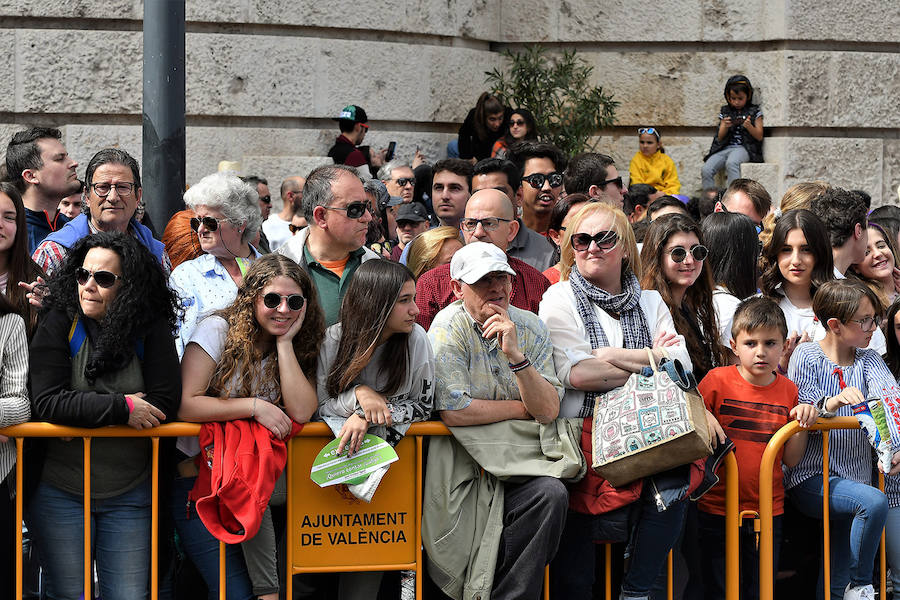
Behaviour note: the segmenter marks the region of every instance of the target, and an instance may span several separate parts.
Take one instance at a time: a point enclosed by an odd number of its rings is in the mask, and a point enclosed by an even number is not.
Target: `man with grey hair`
[[[365,193],[362,182],[355,168],[344,165],[327,165],[314,169],[308,176],[302,192],[303,210],[308,226],[276,251],[292,259],[309,273],[315,286],[329,326],[338,321],[341,303],[352,276],[363,262],[380,257],[364,246],[369,223],[372,219],[372,207]]]
[[[296,209],[301,206],[302,190],[306,180],[298,175],[287,178],[281,183],[280,196],[283,202],[283,207],[280,213],[271,214],[263,223],[262,228],[272,250],[276,250],[291,238],[292,234],[289,227]]]
[[[394,159],[385,164],[378,172],[378,177],[385,185],[390,195],[402,198],[404,203],[408,203],[413,200],[414,190],[416,181],[413,169],[407,164],[400,159]]]
[[[34,252],[32,259],[49,275],[62,264],[70,249],[82,238],[101,231],[117,231],[131,234],[156,257],[168,275],[171,271],[171,263],[162,243],[154,238],[149,229],[133,218],[142,193],[138,162],[125,151],[114,148],[107,148],[96,153],[88,163],[85,176],[85,202],[82,213],[63,227],[47,236]]]

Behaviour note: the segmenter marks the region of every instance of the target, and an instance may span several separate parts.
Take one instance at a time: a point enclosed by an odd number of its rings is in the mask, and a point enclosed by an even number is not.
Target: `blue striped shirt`
[[[894,386],[895,379],[878,353],[873,350],[857,349],[853,365],[841,367],[832,362],[824,353],[818,342],[799,344],[793,353],[788,370],[788,377],[798,386],[799,402],[815,404],[824,396],[837,396],[841,391],[840,380],[834,369],[839,368],[847,386],[859,389],[865,397],[869,397],[869,388],[874,395],[883,385]],[[868,484],[872,484],[873,450],[864,432],[858,429],[836,429],[829,433],[829,475]],[[790,489],[810,477],[822,475],[822,436],[820,432],[810,432],[805,453],[799,464],[787,472],[785,488]],[[836,411],[837,416],[854,416],[849,406],[842,406]]]

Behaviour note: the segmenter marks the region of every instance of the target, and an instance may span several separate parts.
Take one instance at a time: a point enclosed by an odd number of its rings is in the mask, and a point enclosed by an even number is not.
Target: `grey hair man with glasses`
[[[515,217],[515,207],[506,193],[494,188],[487,188],[477,192],[468,199],[460,226],[465,244],[476,242],[491,243],[507,253],[508,263],[514,272],[510,301],[513,306],[536,313],[542,296],[550,284],[540,271],[523,261],[508,255],[508,248],[518,232],[519,224]],[[423,273],[417,282],[416,302],[420,310],[416,321],[428,330],[435,315],[456,299],[452,289],[449,265],[445,264]]]
[[[338,321],[341,302],[354,273],[363,262],[380,257],[365,246],[366,235],[373,211],[356,168],[335,164],[316,168],[307,176],[302,193],[303,212],[308,225],[275,251],[292,259],[308,272],[317,290],[320,303],[325,313],[326,323],[329,327]]]
[[[155,256],[168,275],[171,271],[171,263],[162,243],[154,238],[149,229],[133,218],[142,196],[139,164],[131,155],[121,149],[107,148],[96,153],[86,167],[84,201],[81,214],[57,231],[50,234],[35,250],[32,259],[49,275],[60,266],[75,243],[82,238],[101,231],[127,233],[133,236]]]

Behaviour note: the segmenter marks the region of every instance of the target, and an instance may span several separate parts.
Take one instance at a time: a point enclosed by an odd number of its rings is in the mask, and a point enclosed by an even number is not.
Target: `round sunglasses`
[[[84,286],[92,277],[98,286],[102,288],[111,288],[121,276],[105,270],[89,271],[82,267],[78,267],[75,272],[75,277],[78,284]]]
[[[689,251],[694,260],[698,262],[702,262],[707,258],[709,251],[705,246],[697,244],[691,247]],[[674,263],[682,263],[686,258],[689,250],[681,246],[674,246],[669,252],[670,257]]]
[[[305,297],[300,294],[282,295],[272,292],[263,295],[263,302],[266,307],[270,309],[274,309],[279,307],[284,299],[285,301],[286,299],[288,308],[292,311],[298,311],[305,305]]]

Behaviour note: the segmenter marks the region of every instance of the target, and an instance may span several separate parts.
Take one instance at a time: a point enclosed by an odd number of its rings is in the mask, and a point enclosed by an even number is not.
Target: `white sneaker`
[[[874,589],[872,585],[857,586],[853,587],[848,583],[843,596],[843,600],[875,600],[876,597]]]

